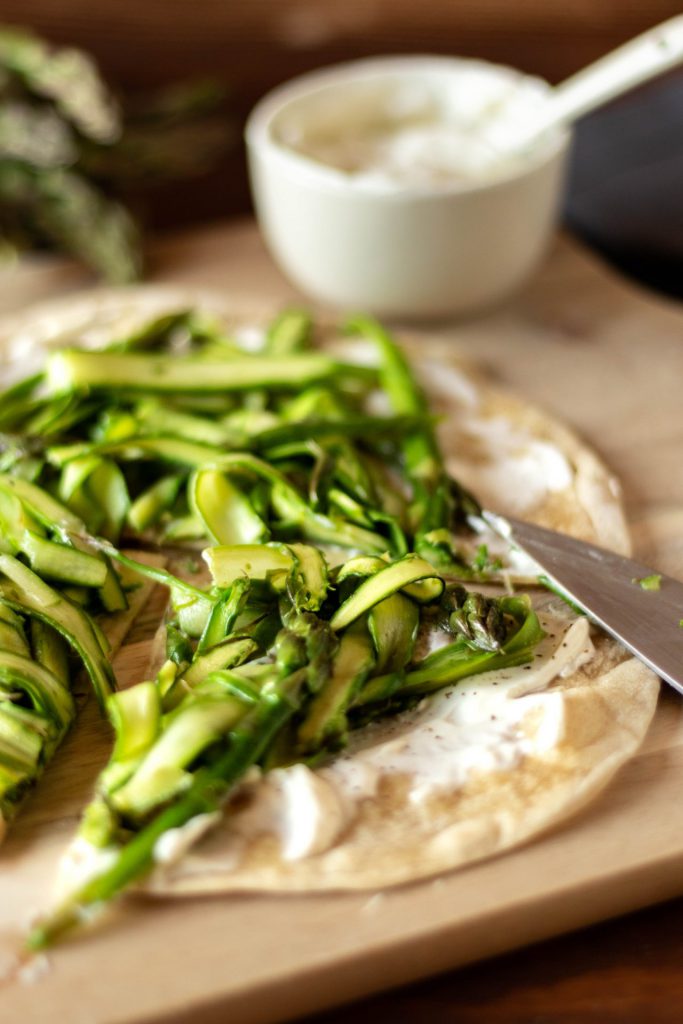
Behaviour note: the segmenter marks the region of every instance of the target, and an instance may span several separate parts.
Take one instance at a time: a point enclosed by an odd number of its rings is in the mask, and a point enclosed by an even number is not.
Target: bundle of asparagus
[[[143,101],[121,103],[107,87],[92,59],[77,49],[56,48],[25,30],[0,26],[0,253],[45,244],[68,251],[111,281],[129,281],[138,277],[141,269],[139,234],[132,216],[115,196],[131,180],[143,182],[202,173],[214,164],[232,138],[233,131],[223,112],[224,89],[209,81],[173,87]]]
[[[489,577],[484,551],[473,559],[457,550],[454,533],[477,507],[475,500],[447,476],[425,402],[397,345],[377,323],[356,317],[347,328],[375,345],[376,367],[343,361],[311,346],[314,330],[308,315],[291,310],[271,324],[260,351],[248,353],[216,323],[188,309],[161,318],[98,353],[66,348],[49,354],[45,372],[7,391],[0,404],[3,435],[0,524],[8,554],[0,556],[0,607],[27,615],[39,604],[91,621],[79,600],[87,587],[104,609],[125,598],[111,566],[116,563],[168,586],[172,597],[165,660],[155,678],[109,697],[110,677],[92,672],[94,642],[84,644],[85,627],[54,613],[37,618],[63,633],[81,654],[116,731],[116,745],[81,825],[82,840],[105,853],[96,871],[29,938],[32,948],[45,946],[82,920],[85,909],[105,903],[152,868],[161,838],[191,821],[208,824],[249,768],[318,762],[342,748],[350,731],[380,715],[398,713],[439,688],[478,672],[527,662],[543,633],[526,597],[487,597],[464,586]],[[119,541],[132,534],[139,540],[200,544],[212,578],[207,588],[121,554]],[[415,647],[418,631],[434,622],[451,635],[447,645],[423,657]],[[31,714],[43,707],[9,670],[7,700]],[[35,573],[60,580],[67,590],[50,598]],[[371,412],[382,396],[389,408],[382,417]]]

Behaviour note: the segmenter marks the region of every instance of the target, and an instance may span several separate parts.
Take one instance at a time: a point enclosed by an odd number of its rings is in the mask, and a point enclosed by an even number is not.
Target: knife
[[[483,511],[480,516],[494,532],[531,557],[539,565],[539,576],[546,577],[551,585],[679,692],[683,695],[683,583],[640,563],[597,546],[533,524]],[[645,589],[640,581],[655,577],[655,589]]]

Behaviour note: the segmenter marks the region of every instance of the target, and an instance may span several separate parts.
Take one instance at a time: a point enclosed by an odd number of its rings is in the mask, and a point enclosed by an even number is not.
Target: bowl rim
[[[327,65],[304,73],[280,84],[265,94],[252,109],[245,124],[244,137],[248,151],[253,154],[262,154],[286,173],[323,191],[378,201],[431,200],[493,191],[524,179],[564,156],[568,150],[572,139],[572,129],[566,126],[555,128],[517,165],[483,181],[463,181],[437,185],[398,185],[392,182],[367,184],[360,182],[351,175],[315,160],[274,139],[269,129],[275,117],[291,103],[317,91],[322,87],[358,78],[377,78],[403,71],[438,70],[455,72],[464,68],[475,68],[498,75],[503,72],[535,84],[542,91],[548,92],[553,88],[544,78],[528,74],[512,66],[474,58],[426,54],[398,54],[369,57]]]

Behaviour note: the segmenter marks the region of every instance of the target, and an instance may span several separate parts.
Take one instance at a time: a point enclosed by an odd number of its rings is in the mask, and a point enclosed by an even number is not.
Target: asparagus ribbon
[[[83,840],[109,852],[101,868],[31,933],[30,946],[41,948],[81,922],[86,910],[105,904],[153,869],[161,837],[221,808],[252,765],[262,770],[302,760],[312,764],[336,751],[367,718],[407,708],[423,695],[472,674],[528,661],[542,633],[532,607],[521,597],[488,598],[463,586],[485,570],[459,553],[454,532],[477,504],[446,472],[427,405],[402,353],[388,333],[369,318],[356,317],[348,328],[374,342],[378,366],[360,366],[311,349],[312,323],[301,310],[286,311],[247,353],[218,323],[182,308],[148,323],[99,352],[68,348],[50,352],[45,372],[7,390],[0,400],[0,680],[0,809],[6,818],[46,763],[74,717],[71,678],[74,658],[84,666],[116,733],[115,747],[80,826]],[[98,618],[127,605],[118,569],[140,574],[170,589],[166,659],[155,677],[117,694]],[[126,536],[134,542],[181,543],[189,554],[201,547],[211,583],[192,578],[201,562],[183,574],[147,566],[119,549]],[[431,625],[447,631],[449,644],[423,659],[415,656],[418,631]],[[375,415],[377,399],[389,402],[389,415]]]

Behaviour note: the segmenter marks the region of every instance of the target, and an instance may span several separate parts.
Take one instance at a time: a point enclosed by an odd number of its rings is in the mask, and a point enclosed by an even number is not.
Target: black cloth
[[[569,227],[621,269],[644,283],[676,297],[683,298],[683,73],[677,72],[645,87],[584,118],[577,127],[570,168],[565,218]]]

